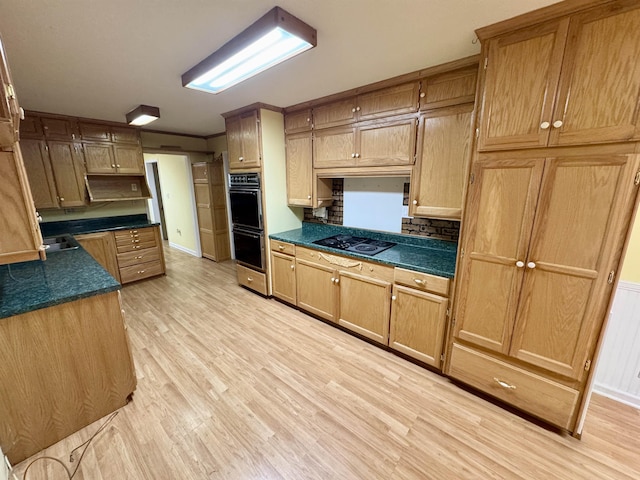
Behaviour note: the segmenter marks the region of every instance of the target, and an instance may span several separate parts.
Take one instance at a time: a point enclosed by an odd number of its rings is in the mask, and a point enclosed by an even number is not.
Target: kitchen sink
[[[48,237],[43,239],[43,243],[47,252],[51,252],[77,249],[80,245],[70,236],[64,235],[62,236]]]

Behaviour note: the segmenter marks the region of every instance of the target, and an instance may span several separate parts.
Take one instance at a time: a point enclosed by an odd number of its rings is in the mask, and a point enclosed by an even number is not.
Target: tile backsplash
[[[460,222],[458,221],[411,217],[404,217],[402,220],[402,226],[401,233],[413,235],[430,237],[443,240],[458,241],[459,237]],[[327,208],[327,218],[326,220],[315,217],[311,208],[304,208],[304,221],[309,222],[325,223],[336,225],[343,225],[344,199],[344,183],[342,178],[333,179],[332,191],[333,204]],[[404,205],[408,204],[409,185],[407,182],[404,187]]]

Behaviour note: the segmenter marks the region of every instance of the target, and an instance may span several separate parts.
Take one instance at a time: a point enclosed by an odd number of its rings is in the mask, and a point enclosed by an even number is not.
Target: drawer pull
[[[426,286],[426,281],[421,279],[414,278],[414,282],[418,285],[422,286]]]
[[[495,377],[494,376],[494,381],[500,385],[502,387],[506,389],[515,390],[516,388],[516,386],[508,383]]]
[[[132,240],[132,243],[139,243],[140,240]]]
[[[144,274],[145,272],[145,270],[140,270],[136,273],[140,274]]]
[[[285,248],[285,246],[284,245],[280,245],[278,246],[279,250],[284,250]]]
[[[250,282],[254,281],[253,280],[253,278],[251,277],[247,277],[247,281]]]
[[[140,256],[136,256],[135,259],[142,259],[143,257],[141,254]]]

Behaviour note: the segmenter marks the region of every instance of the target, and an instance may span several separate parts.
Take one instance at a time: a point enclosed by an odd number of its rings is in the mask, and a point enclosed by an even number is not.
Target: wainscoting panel
[[[595,378],[594,391],[627,404],[640,408],[640,284],[621,281],[618,286],[597,367]]]

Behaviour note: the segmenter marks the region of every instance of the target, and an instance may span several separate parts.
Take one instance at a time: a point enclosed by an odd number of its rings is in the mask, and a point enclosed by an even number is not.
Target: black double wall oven
[[[251,268],[265,272],[265,248],[260,177],[260,173],[243,173],[239,174],[231,173],[229,177],[230,206],[233,228],[233,235],[235,251],[236,262]]]

